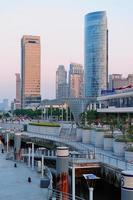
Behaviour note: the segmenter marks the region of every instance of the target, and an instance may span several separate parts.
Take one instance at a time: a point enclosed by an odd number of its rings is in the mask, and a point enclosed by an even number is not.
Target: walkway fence
[[[50,199],[48,200],[73,200],[72,195],[68,193],[61,192],[58,190],[52,189],[51,191],[49,188],[51,196],[47,197]],[[75,200],[84,200],[86,199],[76,196],[75,195]]]

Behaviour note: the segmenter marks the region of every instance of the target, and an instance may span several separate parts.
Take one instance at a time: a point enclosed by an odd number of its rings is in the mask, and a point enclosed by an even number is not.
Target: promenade
[[[43,200],[47,200],[48,190],[49,189],[41,189],[39,185],[40,179],[40,175],[35,171],[31,170],[31,168],[29,168],[23,163],[17,163],[17,167],[14,167],[14,161],[4,159],[6,158],[5,154],[0,153],[0,184],[1,182],[0,189],[0,200]],[[27,180],[28,177],[31,177],[32,181],[30,184]]]

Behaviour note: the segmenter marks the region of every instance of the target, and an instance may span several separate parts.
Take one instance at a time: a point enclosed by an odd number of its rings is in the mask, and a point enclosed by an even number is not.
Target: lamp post
[[[29,146],[28,151],[28,167],[30,167],[30,162],[31,152],[31,148]]]
[[[83,174],[84,177],[87,183],[88,188],[89,192],[89,200],[93,200],[93,194],[95,181],[98,179],[100,179],[100,178],[93,174]]]
[[[75,200],[75,176],[76,168],[74,164],[74,159],[77,154],[77,152],[76,151],[72,151],[71,153],[72,157],[72,200]]]
[[[9,151],[9,131],[11,130],[6,130],[6,145],[7,143],[6,148],[8,154]]]
[[[47,148],[41,147],[37,149],[41,150],[42,155],[41,158],[41,175],[43,179],[44,176],[44,159],[45,153],[44,153],[46,149]]]
[[[32,170],[34,170],[34,143],[32,142],[27,142],[27,144],[32,144],[32,153],[31,151],[32,159]],[[29,147],[29,152],[28,156],[29,160],[28,159],[28,164],[30,167],[30,149]]]
[[[75,200],[75,168],[73,164],[72,169],[72,200]]]

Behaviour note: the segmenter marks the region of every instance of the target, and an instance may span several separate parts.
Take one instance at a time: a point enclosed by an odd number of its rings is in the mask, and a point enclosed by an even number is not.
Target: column
[[[69,187],[68,183],[69,185],[68,176],[68,172],[69,156],[69,152],[68,147],[57,147],[56,155],[57,155],[56,163],[57,179],[57,190],[62,191],[60,192],[68,193],[68,185]],[[66,197],[62,197],[62,200],[66,200]]]
[[[15,133],[14,138],[14,156],[16,160],[20,160],[21,144],[21,134],[19,133]]]
[[[122,171],[121,176],[121,200],[133,200],[133,171]]]
[[[34,143],[32,141],[32,170],[34,170]]]

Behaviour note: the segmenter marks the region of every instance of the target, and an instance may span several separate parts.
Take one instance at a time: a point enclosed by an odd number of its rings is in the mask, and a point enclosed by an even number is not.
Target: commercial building
[[[99,97],[97,99],[97,105],[98,109],[97,110],[98,112],[113,113],[133,113],[133,87],[129,88],[122,89],[116,90],[115,90],[109,93],[108,91],[105,95],[105,93]]]
[[[70,65],[69,76],[69,97],[74,98],[79,98],[83,97],[84,92],[83,85],[83,74],[84,76],[83,70],[83,66],[80,64],[75,63],[71,63]]]
[[[64,65],[59,65],[57,70],[56,73],[56,98],[58,99],[63,98],[67,98],[68,96],[68,91],[67,76],[67,71],[65,69]]]
[[[109,90],[117,89],[118,87],[118,89],[121,88],[128,87],[132,85],[133,85],[133,74],[129,74],[126,78],[121,75],[123,74],[111,74],[113,75],[109,75]]]
[[[35,106],[39,104],[41,100],[40,89],[40,76],[41,64],[40,57],[41,53],[40,46],[40,37],[38,36],[36,36],[24,35],[21,41],[21,62],[22,60],[21,67],[21,107],[24,108],[30,106]]]
[[[20,109],[21,107],[21,82],[20,73],[17,73],[15,74],[16,78],[16,97],[14,101],[14,102],[15,106],[14,104],[15,109]]]
[[[5,112],[9,110],[9,106],[8,99],[3,99],[2,103],[1,101],[0,104],[0,111],[4,111]]]
[[[108,38],[107,19],[106,12],[104,11],[100,11],[96,12],[90,13],[85,16],[85,50],[84,55],[85,55],[84,59],[85,65],[85,97],[96,97],[101,95],[101,91],[107,89],[108,79]]]

